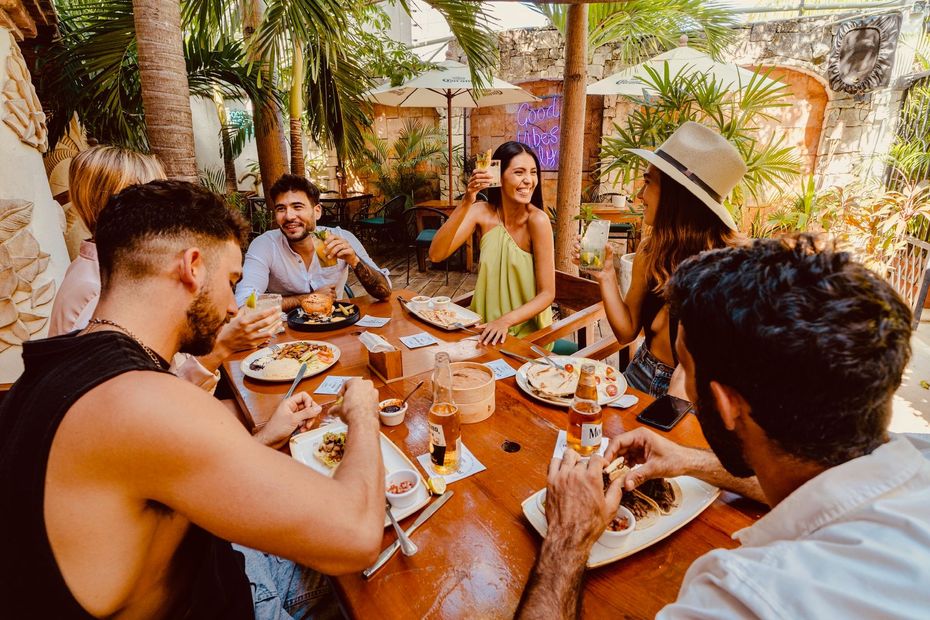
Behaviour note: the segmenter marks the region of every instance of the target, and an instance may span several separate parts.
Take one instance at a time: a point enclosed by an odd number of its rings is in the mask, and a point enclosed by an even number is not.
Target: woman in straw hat
[[[663,287],[682,261],[703,251],[735,244],[740,238],[735,221],[721,201],[741,180],[747,169],[737,149],[718,133],[696,122],[686,122],[656,150],[629,149],[649,163],[638,197],[645,206],[644,223],[652,227],[652,232],[643,242],[633,261],[631,285],[624,300],[620,294],[615,269],[608,268],[592,273],[600,286],[608,319],[618,341],[622,344],[632,342],[643,330],[645,339],[624,373],[630,386],[656,397],[666,394],[677,360],[674,345],[678,322],[670,317],[662,293]],[[608,245],[604,265],[613,265],[611,249]],[[575,261],[579,259],[580,245],[576,244]]]

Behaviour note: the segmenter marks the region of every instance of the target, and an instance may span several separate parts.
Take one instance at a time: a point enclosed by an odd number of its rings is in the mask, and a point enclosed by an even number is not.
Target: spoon
[[[386,512],[389,517],[392,524],[398,537],[402,553],[407,556],[412,556],[418,552],[418,548],[407,536],[400,527],[391,510],[390,504],[386,502]]]
[[[422,380],[410,391],[402,401],[401,406],[403,406],[412,395],[420,388],[424,385],[425,381],[426,380]]]
[[[459,322],[451,324],[451,327],[474,334],[478,335],[482,335],[482,332],[466,327],[463,323]]]

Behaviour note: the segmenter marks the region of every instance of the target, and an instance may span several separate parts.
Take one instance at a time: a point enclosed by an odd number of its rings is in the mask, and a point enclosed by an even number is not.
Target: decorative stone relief
[[[831,89],[857,95],[888,85],[893,64],[902,17],[900,13],[892,13],[851,19],[841,23],[833,40],[832,50],[829,55],[827,71]]]
[[[32,218],[33,203],[25,200],[0,200],[0,352],[21,344],[43,328],[48,319],[55,292],[55,279],[42,277],[49,263],[50,256],[41,250],[38,242],[28,228]]]
[[[6,66],[6,78],[2,91],[2,104],[3,122],[14,131],[21,141],[44,153],[48,148],[46,117],[30,79],[30,75],[24,59],[11,34],[11,47]]]

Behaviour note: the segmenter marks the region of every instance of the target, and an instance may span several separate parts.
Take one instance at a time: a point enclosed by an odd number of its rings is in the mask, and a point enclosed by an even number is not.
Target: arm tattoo
[[[380,300],[387,299],[391,293],[391,289],[386,277],[381,273],[373,269],[364,260],[360,260],[354,268],[354,273],[367,292],[374,297]]]

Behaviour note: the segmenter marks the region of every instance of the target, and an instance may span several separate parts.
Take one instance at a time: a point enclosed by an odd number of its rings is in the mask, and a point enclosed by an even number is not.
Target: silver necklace
[[[96,324],[112,326],[123,332],[138,344],[148,355],[156,365],[160,368],[164,367],[161,359],[156,352],[141,341],[133,332],[113,321],[106,319],[94,318],[89,321],[90,324]]]

